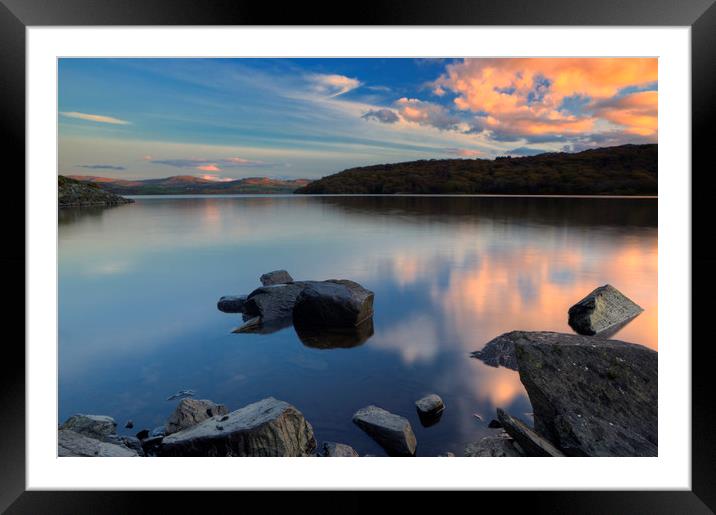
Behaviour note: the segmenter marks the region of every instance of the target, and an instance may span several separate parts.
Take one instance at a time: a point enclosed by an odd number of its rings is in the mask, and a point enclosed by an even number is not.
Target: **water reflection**
[[[519,414],[532,411],[517,374],[509,369],[488,367],[468,355],[501,333],[514,329],[568,331],[567,309],[598,285],[611,283],[646,310],[613,337],[657,348],[657,237],[655,200],[514,198],[346,197],[236,197],[232,198],[138,198],[135,204],[104,210],[61,210],[59,233],[59,298],[60,420],[75,412],[105,413],[149,427],[161,424],[174,407],[164,399],[172,392],[187,388],[234,409],[271,394],[299,406],[314,427],[318,440],[346,441],[363,453],[382,454],[382,450],[350,422],[354,410],[374,403],[409,418],[419,441],[418,455],[461,452],[463,444],[490,433],[486,426],[498,405]],[[259,334],[231,334],[242,318],[215,310],[219,296],[248,293],[258,286],[258,277],[268,270],[287,268],[296,279],[350,278],[376,292],[372,324],[352,334],[322,334],[284,326]],[[440,394],[448,405],[439,423],[423,427],[412,403],[431,391]],[[478,411],[484,423],[471,416]]]

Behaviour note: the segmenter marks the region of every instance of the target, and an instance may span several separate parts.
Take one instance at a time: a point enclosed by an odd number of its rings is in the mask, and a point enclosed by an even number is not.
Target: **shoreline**
[[[449,198],[549,198],[572,199],[629,199],[642,200],[649,199],[658,200],[658,195],[558,195],[536,194],[532,195],[524,194],[298,194],[292,193],[270,194],[246,194],[171,194],[123,195],[123,197],[133,199],[170,198],[227,198],[260,197],[299,198],[307,197],[311,198],[330,197],[415,197],[438,198],[442,197]]]

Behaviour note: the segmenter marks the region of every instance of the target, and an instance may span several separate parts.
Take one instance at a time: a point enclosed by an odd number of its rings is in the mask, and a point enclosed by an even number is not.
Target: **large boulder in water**
[[[227,408],[223,405],[214,403],[213,401],[202,399],[183,399],[177,406],[175,410],[167,421],[165,428],[165,436],[188,428],[217,415],[224,415],[228,413]]]
[[[608,284],[597,288],[569,309],[568,314],[568,323],[577,333],[587,335],[595,335],[626,322],[641,313],[643,309],[611,285]]]
[[[658,436],[658,390],[657,385],[658,353],[640,345],[594,337],[548,332],[523,332],[514,340],[520,378],[526,389],[533,407],[535,431],[550,441],[566,455],[579,456],[657,456]]]
[[[513,370],[517,370],[517,362],[514,350],[514,339],[520,335],[521,331],[512,331],[498,336],[487,343],[481,350],[473,352],[471,356],[482,361],[487,365],[494,367],[502,366]]]
[[[391,455],[404,456],[411,456],[415,454],[417,442],[409,421],[405,418],[373,405],[369,405],[356,412],[353,417],[353,422],[366,432],[374,439]]]
[[[364,288],[359,284],[349,280],[329,280],[320,282],[315,281],[307,282],[305,287],[297,297],[293,310],[293,321],[295,325],[332,328],[354,327],[369,319],[373,314],[373,305],[374,293]]]
[[[76,433],[84,435],[91,438],[102,439],[107,436],[115,434],[117,425],[115,421],[112,417],[103,415],[96,415],[76,414],[67,419],[59,428],[63,430],[70,430]]]
[[[118,445],[114,443],[105,442],[68,429],[60,429],[58,432],[58,457],[137,457],[138,453],[124,445]]]
[[[293,282],[293,279],[289,273],[285,270],[278,270],[270,272],[264,274],[260,276],[260,281],[263,286],[269,286],[277,284],[283,284]]]
[[[260,317],[264,323],[276,322],[286,320],[290,322],[297,297],[305,287],[305,283],[290,283],[288,284],[283,284],[261,287],[250,293],[244,306],[244,313],[251,317]]]
[[[157,452],[158,456],[209,456],[213,457],[230,456],[275,457],[310,456],[315,452],[316,444],[312,427],[295,407],[286,402],[269,397],[228,414],[215,416],[189,428],[170,435],[164,438]]]

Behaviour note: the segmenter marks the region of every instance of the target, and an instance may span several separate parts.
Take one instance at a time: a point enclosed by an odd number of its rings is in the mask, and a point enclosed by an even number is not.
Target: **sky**
[[[104,59],[64,58],[59,61],[58,111],[59,173],[133,179],[191,175],[219,181],[258,176],[314,179],[356,166],[425,159],[463,158],[468,159],[531,155],[548,151],[574,152],[596,147],[657,142],[658,61],[654,58],[505,58],[443,59],[371,58],[311,59]]]

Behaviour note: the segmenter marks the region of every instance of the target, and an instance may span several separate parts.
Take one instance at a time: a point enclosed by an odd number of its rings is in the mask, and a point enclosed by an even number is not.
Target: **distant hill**
[[[160,179],[132,180],[116,179],[93,176],[69,175],[70,178],[86,183],[98,184],[107,191],[122,195],[151,195],[174,194],[263,194],[292,193],[298,188],[305,186],[311,182],[306,179],[285,180],[262,177],[247,178],[223,182],[192,176],[174,176]]]
[[[657,195],[657,143],[599,148],[575,153],[546,153],[528,157],[499,157],[494,160],[468,159],[425,160],[351,168],[312,182],[295,192],[301,194],[530,194],[581,195]]]
[[[116,194],[106,191],[97,184],[89,183],[85,183],[60,175],[58,178],[58,204],[60,208],[66,207],[89,206],[106,206],[130,203],[134,200],[124,198]]]

